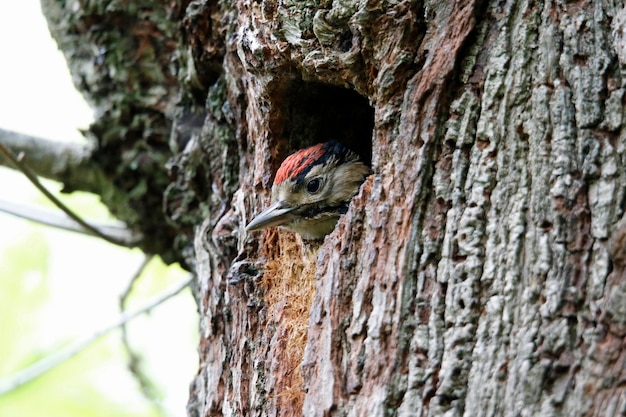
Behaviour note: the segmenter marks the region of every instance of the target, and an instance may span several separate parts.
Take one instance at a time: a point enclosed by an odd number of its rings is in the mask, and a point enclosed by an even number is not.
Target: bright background
[[[0,385],[21,369],[110,323],[119,315],[119,298],[145,256],[139,251],[123,249],[91,237],[52,229],[0,213]],[[197,369],[197,317],[195,305],[188,289],[128,325],[131,344],[143,359],[141,367],[150,378],[157,401],[151,401],[141,393],[140,384],[128,368],[128,357],[122,344],[120,330],[113,331],[70,360],[30,383],[0,397],[0,416],[40,417],[143,416],[184,416],[189,386]],[[0,1],[0,128],[57,140],[83,141],[78,129],[87,127],[92,119],[92,112],[72,84],[65,61],[49,34],[38,0]],[[128,305],[135,308],[188,276],[177,266],[168,267],[153,258],[134,288]],[[41,205],[52,208],[51,204],[19,173],[0,167],[0,198],[16,202]],[[95,196],[76,192],[70,196],[60,195],[66,203],[87,219],[111,219],[106,210]],[[52,182],[44,182],[59,195],[60,186]]]

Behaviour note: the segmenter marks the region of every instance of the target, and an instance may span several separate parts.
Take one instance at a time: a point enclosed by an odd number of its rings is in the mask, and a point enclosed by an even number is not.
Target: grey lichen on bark
[[[175,72],[175,52],[179,37],[175,17],[178,12],[176,5],[165,2],[137,1],[94,2],[42,0],[42,9],[48,21],[51,33],[66,56],[76,87],[93,107],[96,120],[85,133],[92,150],[90,160],[95,172],[100,172],[110,183],[98,193],[111,212],[146,237],[138,245],[146,252],[159,254],[166,262],[185,261],[176,242],[177,230],[166,220],[161,209],[164,190],[171,182],[165,164],[172,155],[169,145],[171,122],[175,112],[179,85]],[[186,246],[191,247],[191,236],[187,236]]]
[[[605,5],[552,14],[553,8],[523,2],[509,12],[518,18],[500,24],[492,35],[491,55],[485,64],[486,72],[476,136],[483,149],[470,163],[466,182],[472,186],[461,198],[469,206],[464,213],[485,207],[478,217],[460,218],[459,224],[475,225],[453,233],[453,239],[459,241],[455,259],[439,263],[456,265],[454,275],[462,279],[462,295],[446,300],[446,316],[463,316],[459,303],[486,306],[469,341],[472,354],[465,356],[469,374],[461,366],[455,376],[466,375],[465,410],[486,410],[497,415],[578,415],[607,406],[593,396],[605,397],[602,389],[591,393],[600,359],[586,354],[588,348],[596,354],[605,339],[597,320],[606,296],[603,289],[611,268],[606,245],[610,230],[620,214],[624,180],[621,164],[623,150],[622,133],[605,127],[617,125],[611,119],[621,119],[622,105],[605,106],[603,99],[623,83],[618,68],[609,63],[615,59],[608,37],[607,18],[618,11]],[[477,254],[482,265],[469,288],[467,270],[458,275],[458,265],[466,265]],[[471,177],[472,172],[480,173],[482,164],[486,176]],[[482,251],[466,250],[473,247]]]

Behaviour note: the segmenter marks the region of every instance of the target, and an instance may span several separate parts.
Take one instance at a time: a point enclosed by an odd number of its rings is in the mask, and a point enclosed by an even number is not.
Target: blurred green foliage
[[[36,235],[32,234],[13,245],[7,248],[0,256],[0,375],[5,376],[27,365],[45,352],[38,352],[30,346],[35,346],[37,330],[41,324],[40,317],[43,310],[32,306],[43,306],[48,299],[49,293],[46,282],[46,275],[49,252],[47,242]]]
[[[48,242],[38,233],[33,233],[5,249],[0,256],[0,378],[8,378],[17,371],[39,360],[61,346],[41,346],[38,336],[45,326],[55,326],[45,319],[49,298],[47,275],[49,255]],[[121,350],[115,340],[117,335],[113,334],[94,343],[85,351],[39,378],[5,395],[0,397],[0,416],[67,416],[159,416],[147,401],[130,406],[122,401],[114,401],[99,388],[97,380],[100,371],[108,372],[107,367],[120,365]]]
[[[178,398],[174,410],[171,405],[155,404],[141,395],[139,383],[127,369],[127,353],[121,342],[119,329],[94,342],[89,348],[40,377],[0,397],[0,416],[93,417],[101,416],[146,417],[168,415],[185,416],[184,399]],[[63,331],[54,332],[64,327],[54,322],[55,315],[52,311],[60,302],[54,300],[48,277],[48,270],[51,259],[51,248],[43,232],[34,231],[0,250],[0,384],[12,375],[71,342]],[[149,375],[161,402],[173,389],[185,393],[197,364],[195,349],[197,322],[194,305],[188,290],[158,307],[150,316],[142,316],[128,326],[129,343],[140,352],[142,372]],[[177,267],[168,267],[158,260],[152,260],[136,282],[130,294],[127,308],[132,309],[184,277],[184,271]],[[163,351],[169,351],[174,363],[179,362],[173,373],[167,366],[161,367]],[[168,343],[172,326],[179,326],[187,336],[175,335],[177,341]],[[76,329],[84,335],[92,333],[95,329]],[[91,296],[95,294],[67,294],[72,297]],[[115,304],[120,301],[114,298],[109,302]],[[167,323],[168,317],[174,318],[174,322]],[[91,314],[87,310],[75,314]]]

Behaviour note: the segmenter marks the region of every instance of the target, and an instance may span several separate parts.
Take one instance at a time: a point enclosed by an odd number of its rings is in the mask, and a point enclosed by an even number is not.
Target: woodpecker
[[[246,227],[246,231],[254,231],[273,226],[279,226],[300,234],[303,239],[312,240],[321,239],[333,230],[340,216],[347,211],[349,203],[370,172],[369,167],[362,162],[358,155],[337,141],[328,141],[299,151],[287,157],[281,165],[276,174],[272,188],[271,205],[252,220]]]

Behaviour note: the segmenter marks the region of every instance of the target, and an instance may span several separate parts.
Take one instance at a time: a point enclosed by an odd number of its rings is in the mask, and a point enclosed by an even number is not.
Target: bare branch
[[[152,299],[143,306],[133,311],[123,313],[113,322],[97,330],[93,333],[48,356],[43,359],[5,379],[0,381],[0,396],[9,393],[18,388],[34,380],[54,368],[80,353],[97,340],[109,332],[122,326],[137,317],[150,311],[178,293],[188,286],[193,278],[191,275],[189,278],[175,285]]]
[[[39,190],[54,204],[76,222],[89,232],[109,242],[117,245],[129,247],[128,243],[107,235],[95,227],[84,221],[81,217],[77,215],[55,196],[40,182],[36,174],[20,159],[22,158],[14,155],[11,150],[0,144],[0,153],[2,154],[14,164],[31,182]]]
[[[39,176],[62,182],[68,190],[81,190],[100,194],[104,177],[97,167],[89,163],[92,152],[92,146],[87,143],[63,142],[50,140],[6,130],[0,128],[0,143],[17,154],[23,153],[27,155],[30,168]],[[9,159],[0,157],[0,165],[13,168]]]
[[[97,236],[85,229],[78,223],[68,216],[63,213],[32,205],[27,205],[4,200],[0,199],[0,211],[11,215],[52,227],[60,229],[93,236]],[[89,221],[88,223],[99,230],[103,233],[125,243],[125,246],[136,246],[140,241],[143,236],[128,229],[124,223],[120,222],[98,223],[100,222]]]
[[[93,193],[102,197],[110,209],[114,210],[117,216],[124,219],[128,224],[135,224],[137,213],[128,203],[128,195],[116,187],[111,178],[107,176],[101,168],[92,161],[93,148],[92,144],[87,142],[83,143],[59,142],[0,129],[0,145],[16,154],[22,154],[26,156],[30,170],[38,176],[54,180],[63,184],[63,192],[71,192],[77,190]],[[17,167],[10,159],[0,153],[0,166]]]

